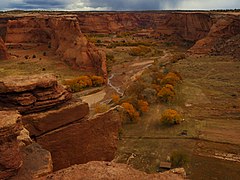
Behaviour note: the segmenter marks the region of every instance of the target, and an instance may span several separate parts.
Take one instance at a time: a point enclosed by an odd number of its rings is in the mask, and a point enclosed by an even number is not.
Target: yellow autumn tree
[[[161,81],[162,86],[163,85],[166,84],[170,84],[174,86],[175,85],[181,81],[181,77],[177,74],[173,72],[169,72],[166,76],[165,75]]]
[[[113,95],[112,93],[111,99],[112,97],[112,101],[116,104],[119,102],[120,98],[120,96],[118,94],[114,93]]]
[[[162,114],[160,121],[163,124],[167,125],[171,125],[180,124],[182,121],[182,117],[176,110],[170,109],[166,109],[168,110],[165,110]]]
[[[166,102],[172,101],[175,95],[174,88],[172,85],[168,84],[166,84],[158,93],[158,95],[157,93],[159,99],[161,100],[159,101]]]
[[[137,111],[136,110],[133,106],[133,105],[127,102],[123,103],[120,105],[124,108],[131,118],[132,119],[130,120],[137,121],[139,117],[139,112]]]
[[[93,86],[102,86],[104,83],[104,78],[100,76],[91,76],[91,81],[92,79]]]
[[[149,105],[147,101],[142,100],[138,100],[138,109],[139,109],[141,113],[146,112],[149,110]]]

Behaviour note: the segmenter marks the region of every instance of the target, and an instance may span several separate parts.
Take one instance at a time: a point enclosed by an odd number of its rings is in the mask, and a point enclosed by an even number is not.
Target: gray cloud
[[[8,8],[19,9],[63,9],[68,5],[67,1],[63,0],[20,0],[22,1],[12,2],[14,3],[9,3]]]
[[[236,8],[240,8],[240,1],[238,0],[179,0],[0,0],[0,10],[9,9],[35,9],[58,10],[115,10],[145,10],[178,9],[220,9],[230,8],[234,9]]]

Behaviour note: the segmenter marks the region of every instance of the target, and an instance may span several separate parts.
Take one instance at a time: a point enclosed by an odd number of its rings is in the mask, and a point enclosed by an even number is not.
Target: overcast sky
[[[240,0],[0,0],[0,10],[9,10],[16,9],[29,10],[33,9],[54,10],[77,10],[81,11],[94,10],[170,10],[176,10],[174,9],[183,10],[194,10],[198,9],[202,10],[215,9],[236,9],[234,8],[240,9]]]

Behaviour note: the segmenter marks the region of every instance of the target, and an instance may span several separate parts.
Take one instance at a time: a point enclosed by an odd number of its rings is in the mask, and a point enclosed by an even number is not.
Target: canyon
[[[203,165],[207,158],[211,159],[218,152],[225,153],[232,152],[235,159],[226,162],[228,170],[232,168],[233,176],[237,177],[239,142],[234,135],[225,129],[227,137],[223,136],[217,128],[221,127],[214,118],[218,119],[220,111],[227,113],[221,116],[228,119],[235,123],[239,118],[239,100],[236,82],[239,75],[237,71],[240,54],[239,38],[240,26],[240,13],[202,12],[153,12],[148,12],[5,12],[0,14],[0,90],[0,179],[12,178],[17,179],[78,179],[78,176],[90,179],[97,179],[101,177],[106,179],[184,179],[189,174],[193,173],[194,179],[207,168],[196,170],[199,165]],[[139,78],[145,69],[150,67],[157,61],[161,62],[161,67],[170,66],[183,74],[183,87],[180,87],[181,99],[175,106],[185,113],[187,125],[171,130],[155,128],[155,120],[162,106],[153,106],[148,116],[143,116],[143,120],[136,125],[123,124],[123,108],[119,106],[112,106],[111,94],[115,93],[124,96],[129,85]],[[89,104],[80,99],[86,97],[78,93],[72,93],[62,82],[82,74],[103,76],[107,84],[97,92],[104,92],[104,97]],[[193,158],[186,172],[182,169],[177,169],[161,173],[151,167],[170,155],[168,151],[175,148],[186,150]],[[148,46],[151,52],[143,55],[131,56],[129,52],[134,47]],[[108,102],[109,107],[106,111],[94,114],[94,104]],[[219,64],[233,65],[225,67],[227,74],[222,74],[215,69]],[[185,139],[176,134],[190,127],[189,134]],[[231,82],[231,86],[226,84],[210,84],[201,82],[201,78],[207,82],[211,80],[223,83]],[[222,121],[225,127],[235,128],[234,132],[239,129],[238,124],[234,127]],[[175,51],[185,55],[173,62],[173,58],[178,55]],[[109,54],[114,56],[115,60],[110,67]],[[209,115],[197,115],[193,113],[202,111]],[[95,88],[92,94],[87,94],[90,88],[85,91],[88,96],[94,96]],[[217,162],[216,167],[222,168],[222,162]],[[201,118],[209,119],[210,115],[214,120],[205,121]],[[219,106],[220,102],[225,102],[226,107]],[[212,90],[201,90],[202,86]],[[219,66],[218,70],[226,71]],[[193,71],[200,72],[197,76]],[[210,102],[215,102],[215,108]],[[216,123],[214,128],[208,128]],[[163,155],[158,155],[160,149]],[[213,168],[212,173],[218,172]],[[210,73],[215,72],[219,76]],[[228,144],[223,147],[224,142]],[[142,154],[142,150],[147,151]]]

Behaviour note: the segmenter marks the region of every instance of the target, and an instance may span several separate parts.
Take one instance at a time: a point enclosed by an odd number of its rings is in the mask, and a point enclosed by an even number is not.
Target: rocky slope
[[[107,180],[119,179],[130,180],[139,180],[137,179],[146,180],[150,179],[153,180],[180,180],[184,179],[185,175],[185,171],[183,169],[179,169],[173,170],[169,172],[154,174],[147,174],[143,172],[136,170],[129,166],[124,164],[120,164],[111,162],[89,162],[89,163],[81,165],[76,165],[56,172],[44,178],[41,178],[41,180],[51,179],[54,180],[62,179],[67,180],[81,180],[85,179],[94,180],[102,179]]]
[[[115,33],[132,31],[136,32],[143,29],[148,30],[149,33],[156,34],[157,32],[157,37],[165,36],[176,36],[183,39],[183,40],[194,41],[198,40],[206,36],[209,31],[212,24],[212,20],[209,14],[197,13],[171,13],[149,12],[123,12],[101,13],[92,12],[88,13],[79,13],[78,16],[80,26],[83,33]]]
[[[80,29],[79,24],[75,15],[61,15],[57,16],[51,15],[41,15],[37,14],[32,16],[26,15],[20,16],[16,16],[0,18],[0,30],[2,39],[5,39],[5,43],[12,43],[16,44],[27,43],[33,43],[37,44],[42,43],[47,44],[58,56],[69,64],[76,69],[81,69],[94,72],[94,73],[99,75],[106,76],[106,66],[105,62],[106,60],[105,53],[98,50],[93,44],[89,43],[85,36],[82,33]]]

